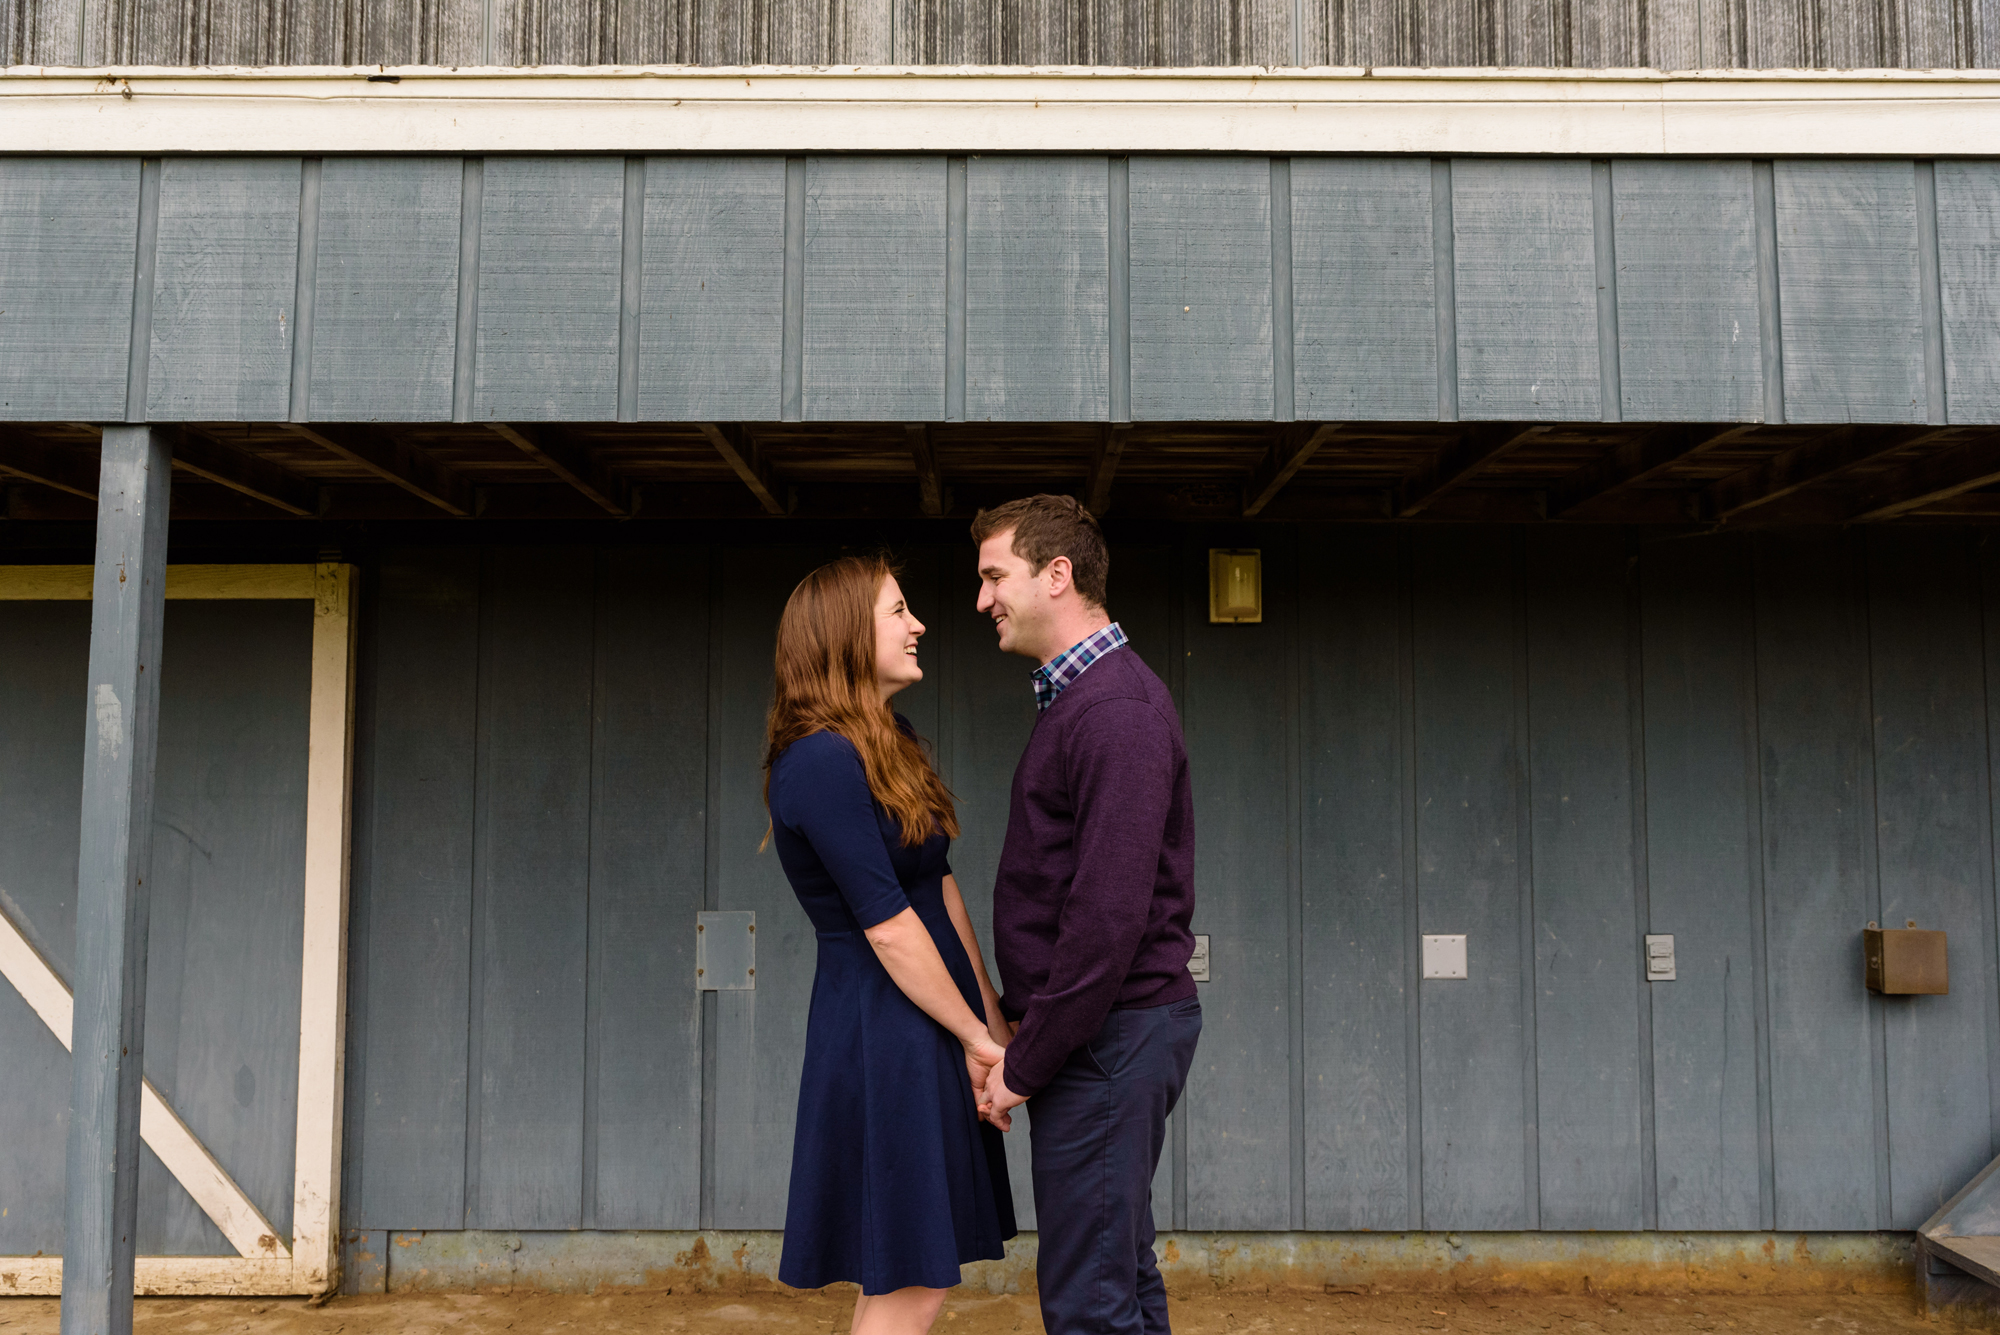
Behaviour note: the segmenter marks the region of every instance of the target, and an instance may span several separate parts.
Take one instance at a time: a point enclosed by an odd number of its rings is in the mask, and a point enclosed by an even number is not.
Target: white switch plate
[[[1646,955],[1645,960],[1646,976],[1649,981],[1675,981],[1677,977],[1674,938],[1671,934],[1649,934],[1644,937]]]
[[[1194,951],[1188,965],[1189,972],[1197,983],[1206,983],[1210,981],[1209,966],[1209,937],[1204,934],[1196,934],[1194,938]]]
[[[1422,940],[1422,977],[1426,979],[1464,979],[1468,977],[1467,960],[1467,937],[1462,934],[1450,935],[1423,935]]]

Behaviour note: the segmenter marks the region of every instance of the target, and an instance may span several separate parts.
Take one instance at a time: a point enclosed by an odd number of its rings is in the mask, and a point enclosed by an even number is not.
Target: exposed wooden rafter
[[[1448,491],[1476,477],[1482,471],[1552,429],[1552,424],[1525,425],[1497,423],[1470,428],[1445,448],[1430,462],[1404,479],[1395,513],[1405,518],[1422,512]]]
[[[0,427],[0,474],[24,479],[95,502],[98,486],[98,470],[88,457],[47,442],[14,428]]]
[[[1108,511],[1112,486],[1130,435],[1130,424],[1113,424],[1103,428],[1092,460],[1085,495],[1085,507],[1092,515],[1100,518]]]
[[[947,509],[946,495],[928,427],[921,424],[906,424],[905,431],[919,486],[919,500],[921,512],[927,517],[941,517]]]
[[[294,516],[309,517],[318,513],[318,486],[264,459],[232,448],[204,433],[185,429],[174,446],[174,468],[265,503]]]
[[[1853,520],[1876,521],[1891,519],[1922,508],[1952,501],[1966,493],[2000,482],[2000,433],[1981,437],[1910,462],[1888,472],[1859,488],[1849,515]],[[1961,508],[1966,513],[1977,513],[1978,506],[1968,504]]]
[[[608,473],[587,450],[566,439],[559,429],[489,421],[488,428],[612,515],[624,517],[630,514],[629,489]]]
[[[696,424],[713,446],[757,498],[767,512],[774,515],[786,514],[789,509],[768,469],[758,457],[754,443],[740,426],[705,422]]]
[[[1342,423],[1300,424],[1287,428],[1261,461],[1245,487],[1243,513],[1245,517],[1255,516],[1269,504],[1318,450],[1336,438],[1342,429]]]
[[[1702,494],[1701,503],[1704,518],[1727,520],[1792,495],[1808,487],[1824,484],[1895,451],[1936,439],[1951,430],[1946,427],[1920,426],[1869,426],[1841,425],[1746,469],[1713,482]]]
[[[1570,515],[1665,473],[1680,464],[1744,436],[1757,429],[1758,423],[1744,423],[1729,426],[1681,425],[1661,427],[1635,440],[1622,442],[1551,489],[1548,499],[1548,517],[1552,519]]]
[[[382,479],[457,517],[470,516],[473,507],[469,487],[451,470],[423,452],[405,444],[375,428],[346,425],[288,423],[284,428]]]

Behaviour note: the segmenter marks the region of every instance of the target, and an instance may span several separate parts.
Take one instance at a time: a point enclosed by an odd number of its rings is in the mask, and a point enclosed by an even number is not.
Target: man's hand
[[[986,1119],[1004,1132],[1011,1128],[1010,1109],[1027,1101],[1024,1097],[1015,1093],[1004,1081],[1004,1055],[1002,1060],[994,1065],[987,1074],[985,1096],[988,1106],[985,1111]]]
[[[986,1089],[987,1080],[992,1068],[969,1050],[966,1054],[966,1063],[970,1081],[979,1115],[984,1119],[990,1111],[990,1101]]]

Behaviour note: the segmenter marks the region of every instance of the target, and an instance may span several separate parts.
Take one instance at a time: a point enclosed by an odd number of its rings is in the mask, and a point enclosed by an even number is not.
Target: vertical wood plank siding
[[[775,420],[779,415],[783,304],[785,167],[783,158],[654,158],[646,161],[639,406],[640,420]]]
[[[329,158],[323,163],[312,335],[311,413],[315,419],[330,421],[450,420],[456,362],[462,171],[458,158]]]
[[[1582,161],[1463,159],[1452,162],[1452,189],[1460,413],[1465,419],[1597,419],[1600,415],[1593,210],[1589,164]]]
[[[624,167],[622,158],[594,157],[488,158],[485,163],[480,221],[474,417],[479,420],[610,420],[615,419],[622,283]]]
[[[945,163],[941,157],[820,157],[807,160],[805,241],[804,414],[806,420],[941,420],[944,415],[945,361]]]
[[[1243,537],[1225,528],[1114,553],[1112,610],[1180,695],[1201,806],[1202,881],[1195,928],[1213,939],[1204,1044],[1156,1186],[1160,1223],[1192,1228],[1909,1228],[1992,1153],[1996,977],[1989,701],[1992,555],[1972,531],[1726,535],[1629,547],[1619,533],[1300,528],[1267,548],[1267,623],[1251,629],[1206,622],[1202,554]],[[359,714],[346,1223],[368,1229],[691,1228],[701,1222],[704,1142],[712,1226],[767,1228],[781,1223],[815,940],[761,839],[760,751],[772,622],[791,584],[829,550],[715,547],[392,552],[369,571]],[[215,958],[282,960],[297,917],[262,893],[296,858],[302,630],[264,606],[174,605],[165,675],[149,1072],[275,1223],[286,1217],[292,1017],[245,999],[296,993],[296,978],[216,968]],[[63,974],[73,967],[75,715],[86,624],[73,608],[0,603],[0,788],[0,904]],[[908,589],[927,624],[927,681],[901,703],[936,749],[967,820],[953,863],[983,926],[1012,768],[1034,716],[1023,663],[994,649],[962,547],[908,550]],[[0,1088],[0,1165],[16,1188],[0,1244],[26,1254],[58,1242],[63,1200],[45,1113],[64,1086],[59,1044],[1,987],[0,1057],[19,1078]],[[1871,999],[1860,986],[1859,927],[1908,917],[1951,933],[1951,996]],[[758,988],[700,1000],[691,975],[694,912],[706,906],[758,912]],[[150,1177],[142,1245],[221,1251],[189,1201]],[[1418,981],[1418,932],[1468,932],[1470,979]],[[1645,984],[1639,936],[1675,935],[1680,979]],[[1026,1206],[1025,1137],[1010,1144]]]
[[[1783,161],[1776,165],[1777,224],[1785,352],[1785,399],[1788,419],[1795,422],[1923,421],[1926,395],[1917,257],[1918,244],[1914,168],[1903,162],[1840,163]]]
[[[0,8],[0,64],[288,64],[585,65],[609,63],[796,64],[1346,65],[1720,68],[1993,67],[1999,26],[1988,9],[1940,0],[1897,0],[1875,8],[1844,0],[1671,0],[1661,5],[1612,0],[1563,7],[1529,0],[1488,7],[1466,0],[1430,5],[1417,0],[1174,0],[1160,5],[1114,0],[1009,0],[966,6],[939,0],[851,0],[834,6],[795,0],[594,0],[568,5],[546,0],[454,0],[418,7],[381,0],[324,0],[260,6],[241,0],[206,8],[194,22],[178,9],[122,0],[85,7],[80,0],[25,0]]]
[[[301,171],[297,158],[185,159],[163,161],[146,408],[152,420],[282,420],[288,413],[292,365]]]
[[[129,360],[140,172],[137,159],[12,158],[0,160],[0,290],[7,293],[6,314],[0,317],[0,413],[11,418],[123,420]]]
[[[1235,419],[1270,420],[1273,410],[1270,174],[1266,160],[1134,156],[1130,163],[1130,281],[1133,420]]]
[[[919,157],[388,158],[172,159],[150,169],[159,209],[145,214],[138,163],[126,160],[0,158],[0,420],[399,421],[940,421],[959,414],[988,421],[1267,420],[1287,409],[1299,420],[1755,421],[1782,411],[1793,422],[2000,421],[1993,312],[2000,309],[2000,245],[1989,217],[2000,190],[1991,164],[1945,160],[1920,176],[1912,162],[1720,161],[1326,158],[992,155],[961,161]]]
[[[1623,419],[1630,421],[1691,420],[1713,422],[1758,420],[1763,404],[1750,165],[1746,162],[1635,160],[1614,163],[1612,181],[1617,220],[1617,301]]]

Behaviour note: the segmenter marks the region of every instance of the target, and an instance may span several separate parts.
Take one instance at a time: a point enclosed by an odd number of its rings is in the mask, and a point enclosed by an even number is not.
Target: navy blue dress
[[[983,1014],[976,974],[943,903],[949,839],[940,832],[916,849],[902,845],[899,826],[871,796],[859,754],[847,739],[824,731],[796,741],[775,760],[768,789],[773,841],[779,861],[819,937],[779,1279],[801,1289],[850,1280],[872,1296],[911,1286],[945,1288],[958,1284],[962,1263],[1003,1257],[1003,1242],[1016,1233],[1003,1146],[998,1130],[979,1120],[960,1042],[905,997],[879,961],[863,932],[913,906],[975,1015]]]

